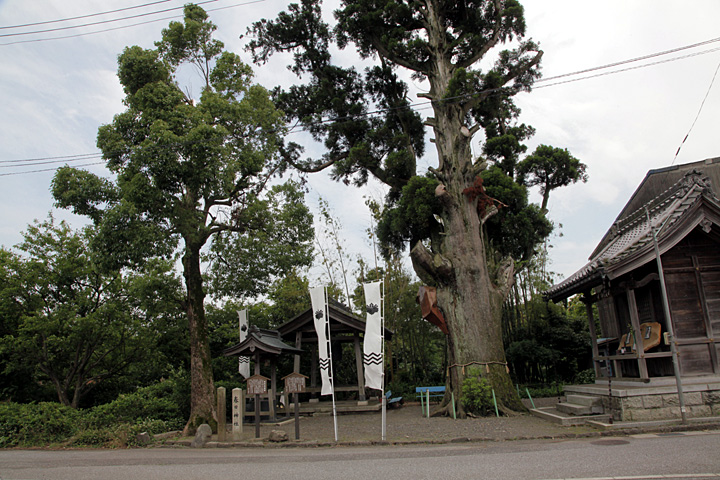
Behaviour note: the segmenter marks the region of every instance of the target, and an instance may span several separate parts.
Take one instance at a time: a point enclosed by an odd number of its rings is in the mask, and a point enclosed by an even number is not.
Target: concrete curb
[[[444,445],[462,443],[475,443],[540,440],[568,440],[582,438],[625,436],[640,434],[690,432],[708,430],[720,430],[720,419],[714,418],[705,423],[696,418],[696,423],[684,425],[678,423],[658,425],[657,422],[650,422],[646,425],[635,423],[629,425],[615,424],[609,426],[613,428],[583,433],[571,433],[555,435],[533,435],[508,438],[476,437],[461,437],[446,439],[392,440],[385,441],[377,440],[342,441],[338,442],[309,440],[305,441],[290,441],[279,443],[270,442],[265,439],[259,439],[252,441],[223,442],[209,441],[204,448],[317,448],[340,447],[389,446]],[[167,440],[162,444],[152,445],[156,448],[190,448],[191,439],[179,439],[177,440]]]

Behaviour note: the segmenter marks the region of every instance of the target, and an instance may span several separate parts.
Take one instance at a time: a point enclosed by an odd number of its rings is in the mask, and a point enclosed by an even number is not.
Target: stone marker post
[[[218,441],[223,442],[227,440],[226,419],[226,387],[219,387],[217,390],[217,401],[218,429],[217,435]]]
[[[244,408],[245,402],[243,389],[235,388],[232,391],[232,428],[233,440],[237,441],[242,439],[243,428]]]

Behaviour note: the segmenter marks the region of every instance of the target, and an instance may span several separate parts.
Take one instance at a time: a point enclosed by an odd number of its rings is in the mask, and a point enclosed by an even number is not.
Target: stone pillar
[[[219,387],[217,390],[217,403],[218,427],[217,435],[218,441],[223,442],[227,440],[226,419],[226,387]]]
[[[244,391],[239,388],[234,388],[232,391],[232,420],[233,418],[232,430],[233,440],[241,440],[243,431],[243,421],[245,413],[245,398]]]

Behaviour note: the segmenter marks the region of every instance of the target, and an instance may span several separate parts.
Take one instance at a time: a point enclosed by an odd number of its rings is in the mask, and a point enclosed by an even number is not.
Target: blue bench
[[[389,389],[386,393],[386,406],[389,408],[395,408],[399,407],[404,403],[402,397],[392,397],[392,393]]]
[[[445,393],[445,386],[426,386],[424,387],[416,387],[416,396],[420,398],[422,415],[429,417],[429,406],[430,398],[444,397]]]

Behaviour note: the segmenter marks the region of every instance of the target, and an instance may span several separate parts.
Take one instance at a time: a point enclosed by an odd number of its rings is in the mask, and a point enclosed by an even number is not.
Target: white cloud
[[[589,183],[558,190],[551,197],[551,219],[564,225],[564,234],[552,252],[554,269],[567,276],[580,267],[649,169],[667,167],[695,118],[720,59],[720,51],[668,63],[561,85],[539,88],[518,98],[523,113],[520,120],[537,128],[537,134],[530,144],[530,150],[541,143],[564,147],[588,165]],[[121,88],[115,76],[117,55],[128,45],[137,44],[150,49],[167,21],[89,36],[54,41],[0,46],[2,105],[0,119],[0,160],[62,156],[94,152],[97,128],[123,109]],[[691,8],[669,0],[610,0],[596,3],[573,0],[525,0],[527,32],[544,49],[543,71],[546,78],[716,38],[720,3],[714,0],[694,0]],[[48,190],[52,173],[0,176],[0,245],[13,245],[20,240],[19,232],[34,218],[44,218],[53,203]],[[114,0],[98,3],[87,0],[65,1],[0,2],[0,17],[6,26],[127,7],[126,3]],[[332,202],[346,229],[348,248],[361,250],[369,218],[361,196],[368,191],[335,183],[322,176],[310,180],[315,192]],[[288,3],[278,0],[209,12],[225,45],[249,62],[251,56],[241,48],[247,40],[238,38],[254,20],[272,17]],[[675,163],[685,163],[720,155],[716,133],[720,112],[720,83],[718,79],[690,136]],[[297,81],[278,61],[256,69],[256,80],[268,87]],[[334,53],[342,63],[361,65],[349,51]],[[435,165],[435,149],[430,143],[421,165]],[[217,7],[235,3],[221,0]],[[320,152],[315,145],[308,155]]]

